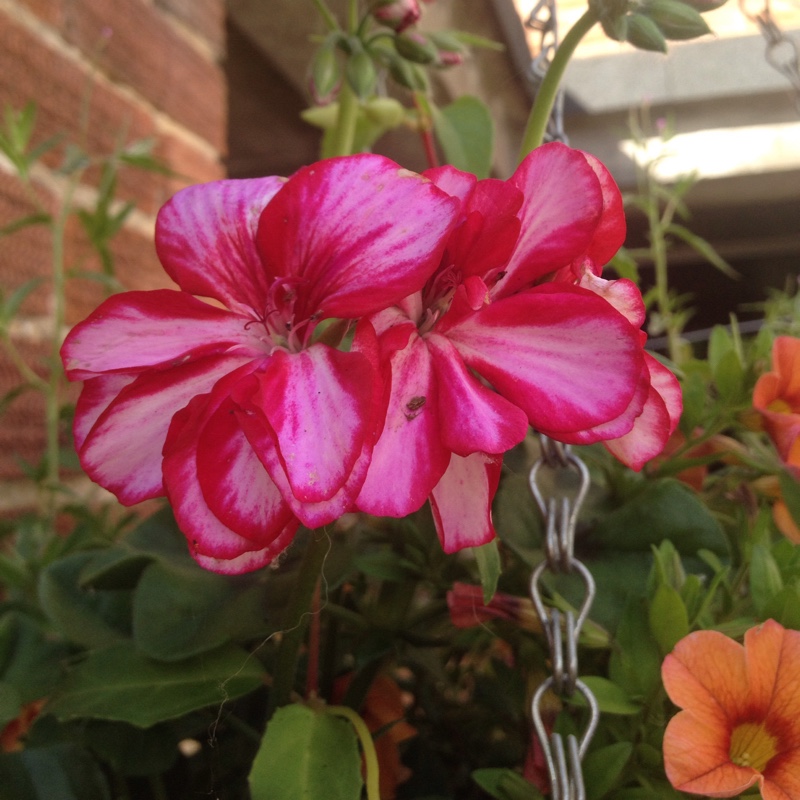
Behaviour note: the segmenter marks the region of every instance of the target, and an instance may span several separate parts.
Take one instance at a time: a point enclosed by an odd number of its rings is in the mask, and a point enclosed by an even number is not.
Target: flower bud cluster
[[[592,0],[590,5],[598,16],[605,32],[612,39],[627,42],[639,49],[661,52],[667,52],[667,40],[688,40],[710,33],[710,29],[701,13],[720,7],[726,0],[706,2],[699,0],[641,0],[633,5],[617,0]]]

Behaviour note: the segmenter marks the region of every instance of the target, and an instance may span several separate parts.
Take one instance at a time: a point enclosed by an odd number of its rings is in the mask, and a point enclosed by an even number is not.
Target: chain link
[[[586,794],[582,774],[581,763],[599,721],[599,709],[596,699],[588,687],[578,676],[578,640],[596,593],[595,584],[590,571],[573,555],[575,530],[579,512],[589,488],[590,478],[587,467],[567,446],[540,435],[541,454],[531,469],[529,483],[535,501],[546,523],[545,558],[535,569],[530,580],[530,594],[545,631],[550,653],[552,674],[542,682],[535,693],[531,705],[533,723],[544,753],[549,774],[553,800],[585,800]],[[589,720],[580,739],[570,733],[565,744],[561,734],[548,732],[542,713],[548,690],[568,699],[578,693],[585,699],[589,712]],[[545,574],[578,574],[584,585],[584,598],[577,615],[571,609],[564,612],[545,605],[541,588]],[[540,473],[544,467],[554,471],[569,470],[577,473],[579,481],[577,492],[557,498],[553,496],[545,498],[539,483]]]
[[[744,16],[758,26],[766,42],[765,57],[769,65],[785,77],[792,85],[796,109],[800,115],[800,52],[796,41],[786,36],[773,17],[770,10],[769,0],[764,0],[763,8],[758,12],[750,12],[747,8],[747,0],[739,0],[740,9]]]
[[[558,30],[555,0],[538,0],[525,23],[526,27],[539,33],[540,37],[538,53],[531,62],[529,78],[537,91],[549,67],[558,44]],[[568,138],[564,128],[564,91],[559,89],[551,116],[548,122],[545,138],[549,141],[558,141],[568,145]]]

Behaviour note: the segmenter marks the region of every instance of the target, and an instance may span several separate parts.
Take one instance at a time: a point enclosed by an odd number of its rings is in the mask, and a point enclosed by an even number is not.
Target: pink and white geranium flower
[[[183,189],[163,207],[157,219],[156,248],[165,270],[183,291],[130,292],[112,296],[69,334],[61,352],[69,378],[86,381],[76,411],[75,440],[86,473],[128,505],[166,494],[198,563],[212,570],[234,574],[266,565],[288,545],[300,521],[311,528],[326,524],[351,509],[364,481],[374,443],[382,425],[384,407],[376,337],[368,322],[362,322],[349,353],[326,343],[338,326],[330,320],[354,320],[371,315],[421,289],[439,262],[459,203],[430,182],[377,155],[361,155],[325,161],[305,168],[290,177],[222,181]]]
[[[636,469],[660,451],[678,420],[680,395],[675,377],[642,351],[643,304],[633,283],[604,281],[596,275],[624,241],[625,224],[620,195],[608,172],[592,156],[556,143],[538,148],[526,158],[509,181],[481,180],[448,166],[424,173],[461,203],[460,221],[451,233],[441,264],[422,290],[369,318],[379,338],[381,363],[387,387],[387,418],[357,502],[360,509],[379,515],[404,516],[430,500],[440,538],[446,552],[489,542],[494,536],[490,505],[499,481],[502,454],[523,439],[529,425],[563,443],[609,442],[613,452]]]

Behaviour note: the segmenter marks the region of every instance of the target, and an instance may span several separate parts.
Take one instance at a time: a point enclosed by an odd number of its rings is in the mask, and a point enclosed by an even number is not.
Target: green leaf
[[[106,779],[99,766],[86,750],[73,744],[58,744],[49,747],[27,748],[23,752],[0,755],[0,800],[112,800]]]
[[[589,753],[583,761],[583,774],[587,800],[599,800],[607,794],[614,786],[618,780],[633,751],[633,743],[622,741],[600,748]]]
[[[7,300],[3,303],[1,315],[4,322],[10,321],[16,314],[20,306],[29,295],[44,282],[44,278],[38,277],[27,281],[10,294]]]
[[[417,573],[416,567],[412,562],[389,549],[384,550],[361,553],[354,558],[354,566],[358,571],[381,580],[393,582],[404,582]]]
[[[64,635],[75,642],[91,647],[103,647],[123,640],[129,634],[130,597],[127,593],[106,591],[85,591],[79,588],[79,581],[82,571],[94,556],[93,552],[80,552],[52,562],[40,575],[38,591],[43,610]]]
[[[302,705],[291,705],[278,709],[270,722],[250,774],[250,788],[252,800],[275,800],[280,797],[295,800],[360,800],[362,787],[361,762],[356,736],[350,724],[343,720]]]
[[[0,228],[0,237],[9,235],[30,226],[40,224],[48,224],[52,221],[52,217],[48,214],[44,213],[34,213],[18,219]]]
[[[628,693],[632,698],[647,697],[659,685],[662,657],[657,645],[650,632],[646,607],[644,598],[631,598],[626,608],[616,632],[614,646],[609,664],[609,675],[612,681],[619,686],[625,686]]]
[[[600,676],[587,676],[582,679],[597,700],[601,713],[629,716],[638,714],[641,710],[640,705],[633,701],[623,688],[610,680]],[[572,696],[581,705],[586,704],[580,693],[576,693]]]
[[[468,31],[448,31],[450,35],[462,43],[474,47],[478,47],[493,50],[499,52],[503,52],[506,48],[503,43],[469,32]]]
[[[649,624],[654,637],[658,644],[662,654],[665,655],[671,652],[676,643],[689,633],[689,622],[687,609],[678,591],[669,584],[662,583],[656,590],[649,608]]]
[[[11,612],[3,615],[0,619],[0,678],[5,683],[15,687],[23,704],[43,698],[52,692],[62,677],[61,662],[67,655],[66,647],[61,643],[53,640],[36,621],[18,612]]]
[[[485,768],[472,771],[472,778],[481,788],[497,800],[539,800],[544,797],[532,784],[527,781],[518,773],[506,768]]]
[[[783,471],[778,475],[781,491],[781,495],[795,523],[800,527],[800,481],[796,480],[788,471]]]
[[[113,768],[116,773],[126,776],[144,776],[160,774],[170,768],[178,754],[178,740],[170,724],[164,723],[145,729],[117,722],[110,722],[102,720],[91,720],[84,724],[83,739],[87,746]]]
[[[745,377],[744,370],[738,355],[735,351],[731,350],[720,359],[714,374],[715,383],[720,396],[724,401],[733,402],[745,394]]]
[[[592,539],[606,548],[624,551],[648,549],[653,545],[658,546],[665,538],[670,540],[682,555],[693,555],[702,548],[721,555],[728,555],[728,544],[720,524],[694,492],[676,479],[668,478],[647,483],[643,489],[622,506],[607,514],[597,520]]]
[[[21,697],[17,688],[10,683],[4,681],[0,681],[0,730],[2,730],[8,723],[19,715],[22,705]]]
[[[800,587],[795,585],[784,587],[766,603],[763,615],[765,619],[773,619],[788,629],[800,630]]]
[[[194,563],[171,563],[164,560],[150,564],[142,574],[133,597],[133,638],[142,654],[165,661],[178,661],[218,647],[227,642],[240,640],[264,633],[263,612],[265,585],[249,577],[235,578],[225,577],[202,569]]]
[[[494,540],[484,545],[472,548],[476,559],[482,586],[484,604],[488,604],[495,594],[501,570],[501,562],[497,542]]]
[[[477,98],[470,96],[463,96],[442,109],[431,106],[434,123],[434,129],[448,162],[459,169],[475,174],[479,179],[486,178],[490,175],[494,135],[492,119],[486,106]]]
[[[763,617],[766,609],[783,588],[783,582],[778,565],[768,547],[762,544],[754,544],[752,552],[750,566],[750,590],[754,605],[759,616]]]
[[[709,339],[708,346],[708,354],[707,359],[713,376],[717,371],[721,361],[727,354],[735,350],[733,339],[726,327],[722,325],[715,325],[712,329]]]
[[[667,227],[666,232],[676,236],[681,239],[692,248],[707,261],[728,277],[732,279],[739,279],[741,276],[728,262],[723,259],[705,239],[693,233],[683,226],[677,223],[673,223]]]
[[[63,687],[46,709],[62,720],[89,718],[121,721],[143,728],[210,706],[217,706],[254,690],[262,685],[263,669],[258,660],[241,648],[230,646],[183,661],[167,663],[158,662],[140,653],[128,642],[100,650],[93,651],[71,671]]]

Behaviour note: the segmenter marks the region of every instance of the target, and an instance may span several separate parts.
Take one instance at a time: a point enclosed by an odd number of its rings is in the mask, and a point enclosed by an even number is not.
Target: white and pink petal
[[[435,334],[425,337],[437,374],[439,417],[442,442],[446,448],[462,456],[481,451],[487,453],[502,454],[523,440],[528,430],[528,421],[525,413],[503,397],[485,386],[467,370],[459,353],[448,338]]]
[[[638,389],[642,370],[642,354],[637,331],[604,300],[585,290],[561,284],[546,284],[493,303],[461,320],[445,332],[466,363],[512,403],[523,410],[534,428],[549,431],[555,436],[585,430],[615,419],[625,412]]]
[[[519,215],[521,222],[521,232],[515,249],[505,269],[506,274],[494,289],[494,296],[499,298],[513,294],[540,278],[569,264],[589,249],[603,211],[603,189],[596,173],[583,154],[560,143],[554,142],[537,148],[525,158],[509,181],[523,193],[524,199]]]
[[[163,206],[157,217],[155,240],[157,253],[167,273],[186,293],[217,299],[228,308],[243,313],[263,313],[272,277],[264,270],[255,242],[258,220],[263,210],[285,182],[281,177],[266,177],[254,179],[225,180],[191,186],[180,191]]]
[[[431,356],[425,341],[414,331],[403,349],[397,350],[390,357],[389,399],[382,432],[373,451],[369,470],[357,501],[359,509],[375,515],[402,517],[420,508],[446,469],[450,454],[439,437],[442,424],[437,394],[437,380]]]
[[[496,535],[492,520],[491,507],[499,482],[502,465],[502,456],[474,453],[464,458],[453,453],[446,471],[431,493],[430,502],[436,528],[443,550],[447,553],[452,553],[467,547],[476,547],[490,542]]]
[[[168,369],[211,355],[234,352],[255,357],[266,355],[263,343],[258,339],[256,326],[251,326],[252,320],[222,309],[216,308],[186,294],[171,289],[123,293],[111,296],[84,320],[72,328],[60,350],[67,375],[71,380],[81,380],[112,372],[139,372],[153,368]]]
[[[200,565],[218,572],[236,574],[260,568],[271,561],[289,545],[299,523],[283,510],[268,520],[259,540],[254,540],[229,527],[213,513],[206,500],[198,475],[198,444],[208,420],[218,407],[209,395],[195,397],[188,406],[176,415],[170,427],[164,454],[164,485],[179,527],[187,538],[190,552]],[[257,484],[261,477],[251,477]]]
[[[275,436],[278,454],[294,496],[302,503],[317,503],[329,500],[345,485],[373,430],[374,396],[376,376],[369,358],[358,352],[345,353],[317,343],[298,353],[275,352],[257,376],[258,388],[251,401],[261,410]]]
[[[450,230],[458,212],[459,202],[438,189],[433,183],[379,155],[364,154],[326,160],[299,170],[274,197],[260,218],[257,236],[258,247],[269,275],[299,280],[295,311],[298,320],[316,317],[358,318],[378,311],[421,289],[439,262]]]
[[[250,360],[232,356],[216,356],[186,364],[164,372],[152,371],[141,374],[134,381],[123,386],[115,398],[107,405],[85,437],[79,456],[83,468],[94,481],[115,494],[123,504],[128,505],[163,495],[161,467],[162,451],[172,418],[197,395],[209,392],[219,379],[239,368],[251,364]],[[82,420],[78,425],[82,435],[85,426]]]

